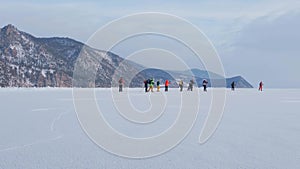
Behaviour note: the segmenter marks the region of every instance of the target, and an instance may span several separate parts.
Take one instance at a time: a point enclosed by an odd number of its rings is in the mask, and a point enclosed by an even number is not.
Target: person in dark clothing
[[[259,91],[262,91],[263,86],[263,82],[261,81],[259,84]]]
[[[204,79],[202,84],[205,92],[207,92],[207,87],[208,81],[205,79]]]
[[[151,80],[149,78],[147,81],[147,87],[148,85],[147,92],[151,91],[150,90],[150,86]]]
[[[148,92],[148,82],[149,81],[145,80],[144,81],[145,92]]]
[[[234,80],[231,84],[231,90],[234,91],[235,89],[235,84]]]
[[[124,81],[122,77],[119,79],[119,92],[122,92],[123,90]]]
[[[157,87],[157,92],[161,91],[160,90],[160,81],[157,81],[156,85]]]

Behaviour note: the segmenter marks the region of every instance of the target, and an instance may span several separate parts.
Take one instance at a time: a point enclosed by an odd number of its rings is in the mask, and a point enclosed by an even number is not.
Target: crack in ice
[[[44,139],[38,140],[28,144],[21,145],[5,148],[0,150],[0,152],[9,151],[19,149],[28,147],[38,144],[48,142],[55,141],[60,139],[64,136],[62,135],[52,138],[48,139]]]
[[[0,149],[0,152],[9,151],[24,148],[32,146],[38,144],[48,142],[55,141],[61,139],[63,136],[63,134],[62,134],[58,136],[53,138],[45,139],[38,140],[28,144],[19,145],[6,148],[2,149]],[[52,132],[54,132],[55,124],[58,121],[65,115],[71,112],[72,109],[68,109],[67,111],[64,111],[60,113],[59,114],[52,122],[50,126],[51,133]],[[47,108],[42,108],[38,109],[34,109],[31,111],[47,111],[51,109]],[[5,147],[4,145],[0,145],[0,147]]]
[[[62,117],[63,116],[70,113],[72,109],[68,109],[68,110],[61,113],[52,121],[50,128],[51,131],[54,132],[54,127],[56,122],[60,120]]]

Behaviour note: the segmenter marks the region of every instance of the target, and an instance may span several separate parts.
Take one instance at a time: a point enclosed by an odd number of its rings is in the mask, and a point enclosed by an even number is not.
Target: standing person
[[[154,82],[153,77],[150,81],[150,88],[151,92],[153,92],[154,84]]]
[[[147,81],[148,89],[147,87],[147,92],[151,91],[150,90],[150,86],[151,80],[149,78]]]
[[[148,82],[149,81],[145,80],[144,81],[145,92],[148,92]]]
[[[231,84],[231,90],[234,91],[235,89],[235,84],[234,80]]]
[[[189,90],[192,91],[193,90],[193,86],[194,82],[193,80],[190,80],[188,87],[188,92]]]
[[[183,80],[180,80],[179,82],[180,92],[182,92],[183,88]]]
[[[157,81],[156,86],[157,84],[157,92],[161,91],[160,90],[160,81]]]
[[[264,85],[262,81],[259,83],[259,91],[262,91],[263,85]]]
[[[122,92],[123,90],[124,81],[122,77],[119,79],[119,92]]]
[[[202,85],[204,89],[205,92],[207,92],[207,87],[208,81],[205,79],[204,78]]]
[[[169,82],[167,79],[165,82],[165,92],[169,91],[168,90]]]

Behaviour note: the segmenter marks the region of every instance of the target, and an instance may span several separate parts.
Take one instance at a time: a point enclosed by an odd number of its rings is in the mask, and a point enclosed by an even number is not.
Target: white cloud
[[[290,12],[275,18],[272,16],[259,18],[253,21],[242,29],[232,45],[234,50],[230,51],[224,52],[223,59],[226,70],[231,73],[234,72],[242,72],[253,83],[263,79],[269,87],[300,87],[300,79],[296,77],[300,71],[299,62],[300,64],[300,52],[299,48],[300,36],[299,29],[300,31],[300,11]]]
[[[228,34],[233,30],[238,31],[243,24],[251,22],[251,20],[274,13],[272,15],[276,15],[300,7],[299,2],[290,0],[291,1],[271,1],[267,0],[263,1],[235,1],[231,0],[223,1],[191,1],[187,2],[177,1],[164,1],[158,0],[142,2],[136,1],[117,2],[111,1],[68,1],[64,0],[59,2],[45,1],[33,1],[29,2],[17,1],[10,1],[2,2],[0,9],[1,20],[0,23],[2,25],[9,23],[15,24],[19,27],[39,36],[69,36],[84,41],[98,28],[107,22],[129,14],[140,12],[165,12],[183,17],[196,24],[211,36],[221,34],[220,39],[223,39],[222,33]],[[206,21],[211,21],[208,25]]]

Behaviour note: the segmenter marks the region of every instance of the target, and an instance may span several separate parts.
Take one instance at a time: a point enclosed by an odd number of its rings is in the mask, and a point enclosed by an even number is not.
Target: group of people
[[[155,83],[153,78],[151,79],[144,80],[144,84],[145,92],[152,92],[154,91],[154,87]],[[124,83],[124,79],[121,77],[118,82],[119,82],[119,92],[122,92],[123,90]],[[195,83],[194,80],[190,80],[188,84],[187,92],[188,91],[193,91],[193,87]],[[169,80],[165,80],[164,86],[165,88],[165,92],[168,92],[169,88],[170,82]],[[205,93],[207,90],[208,81],[205,78],[203,81],[202,87],[203,86]],[[184,84],[183,80],[180,80],[178,83],[178,85],[181,93],[183,90]],[[159,79],[156,83],[157,92],[160,92],[160,82]]]
[[[193,90],[193,86],[195,82],[193,80],[189,80],[191,81],[189,82],[187,90],[190,91],[192,91]],[[180,93],[181,92],[183,91],[183,87],[184,85],[183,80],[180,80],[178,84],[180,89]]]
[[[145,92],[149,92],[149,91],[153,92],[154,91],[154,87],[155,81],[154,83],[153,77],[152,79],[144,80],[144,84]],[[169,86],[170,82],[168,81],[170,80],[166,80],[164,86],[165,86],[165,90],[167,93]],[[160,81],[158,81],[156,82],[157,92],[161,91],[160,90]]]
[[[154,85],[155,83],[153,78],[151,79],[144,80],[144,84],[145,92],[149,92],[149,91],[153,92],[154,90]],[[122,92],[123,90],[124,83],[124,79],[121,77],[119,80],[119,92]],[[194,80],[190,80],[189,84],[188,82],[188,86],[187,90],[189,91],[193,91],[193,87],[195,83]],[[207,88],[208,82],[205,78],[202,82],[203,90],[205,92],[207,92]],[[168,80],[166,80],[164,84],[165,90],[165,92],[168,92],[169,84],[170,86],[170,81]],[[183,90],[184,83],[183,80],[180,80],[178,83],[180,91],[181,93]],[[158,81],[156,82],[157,92],[160,92],[160,81]],[[260,81],[259,86],[259,91],[262,91],[264,85],[262,81]],[[231,84],[231,90],[234,91],[236,85],[234,81]]]
[[[154,85],[154,81],[153,79],[149,79],[144,81],[145,92],[149,92],[149,91],[153,92]],[[190,80],[188,84],[187,92],[188,91],[193,91],[193,87],[195,83],[194,80]],[[204,89],[205,93],[207,90],[208,81],[205,79],[204,78],[202,85]],[[178,85],[181,93],[183,90],[184,84],[183,80],[180,80],[178,83]],[[165,82],[165,92],[167,92],[169,87],[170,82],[171,81],[167,80]],[[161,91],[160,90],[160,81],[157,81],[156,84],[157,88],[157,92]]]

